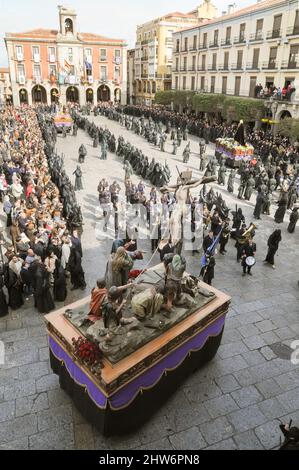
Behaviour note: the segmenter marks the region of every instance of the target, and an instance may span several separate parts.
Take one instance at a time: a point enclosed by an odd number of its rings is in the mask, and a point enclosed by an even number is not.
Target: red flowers
[[[79,359],[80,359],[89,366],[93,366],[100,365],[101,353],[98,346],[94,343],[82,337],[79,337],[78,340],[72,339],[74,350],[74,355]]]

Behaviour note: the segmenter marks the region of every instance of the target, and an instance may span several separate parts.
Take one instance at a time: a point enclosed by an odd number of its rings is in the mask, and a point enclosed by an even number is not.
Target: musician
[[[255,258],[256,254],[256,245],[253,241],[253,239],[250,239],[243,249],[241,259],[242,257],[243,276],[247,275],[246,274],[246,270],[248,275],[252,276],[251,270],[253,268],[247,264],[247,257],[251,257]]]
[[[227,252],[225,248],[229,240],[230,232],[229,224],[229,220],[226,220],[223,225],[223,229],[220,238],[220,253],[224,256]]]
[[[216,238],[219,234],[222,228],[222,221],[219,214],[218,210],[215,210],[213,215],[211,219],[211,229],[213,233],[213,234]]]

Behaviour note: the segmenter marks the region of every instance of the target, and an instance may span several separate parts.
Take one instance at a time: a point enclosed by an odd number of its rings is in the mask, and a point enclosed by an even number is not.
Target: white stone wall
[[[212,24],[173,34],[173,67],[172,88],[175,88],[176,76],[179,80],[179,89],[183,88],[183,77],[186,77],[186,88],[191,90],[191,77],[195,75],[196,90],[200,90],[201,77],[204,77],[206,89],[210,92],[211,77],[215,75],[215,92],[222,93],[222,77],[227,76],[227,94],[234,94],[236,76],[241,76],[240,96],[249,96],[250,77],[257,77],[256,81],[264,86],[268,78],[273,78],[275,85],[283,87],[286,78],[292,78],[299,79],[299,68],[293,70],[282,68],[283,62],[289,60],[290,48],[292,44],[299,44],[299,36],[287,36],[288,31],[294,24],[296,10],[299,6],[299,2],[295,0],[281,2],[275,7],[230,19],[220,19]],[[213,41],[215,29],[219,29],[219,48],[213,48],[209,47],[205,50],[199,49],[196,52],[192,51],[176,53],[176,40],[180,38],[180,49],[184,48],[184,38],[189,37],[189,49],[193,46],[193,38],[194,34],[198,35],[197,45],[203,42],[203,33],[208,33],[208,44]],[[209,71],[208,66],[212,64],[213,53],[217,53],[217,66],[224,64],[224,55],[227,50],[229,54],[229,71]],[[280,38],[272,39],[267,39],[268,33],[272,31],[273,27],[274,16],[283,13],[281,28],[282,34]],[[256,31],[256,23],[257,19],[263,19],[263,40],[259,42],[249,41],[250,35]],[[277,70],[261,68],[269,62],[270,48],[277,46]],[[250,70],[245,67],[252,62],[254,48],[260,48],[259,63],[259,70]],[[237,50],[243,50],[243,71],[232,71],[231,65],[237,63]],[[234,44],[234,39],[239,36],[241,23],[246,23],[245,36],[246,40],[245,44]],[[225,39],[227,26],[232,27],[231,34],[232,45],[228,47],[221,46],[221,40]],[[199,71],[198,69],[202,62],[202,55],[206,55],[206,71]],[[196,53],[196,72],[191,71],[192,57]],[[181,70],[186,56],[188,57],[186,72]],[[179,71],[175,71],[176,57],[179,57]]]

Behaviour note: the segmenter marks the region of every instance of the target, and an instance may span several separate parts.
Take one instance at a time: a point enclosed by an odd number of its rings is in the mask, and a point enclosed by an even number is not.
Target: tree
[[[155,102],[158,104],[165,105],[169,105],[173,102],[174,98],[174,91],[170,90],[168,91],[158,91],[155,95]]]
[[[293,141],[299,140],[299,120],[293,118],[287,117],[283,119],[282,119],[278,125],[277,128],[277,132],[282,135],[286,137],[287,137]]]
[[[155,101],[157,104],[166,105],[170,105],[172,102],[174,106],[178,106],[180,105],[184,107],[188,106],[193,103],[192,102],[193,97],[195,93],[191,91],[181,90],[171,90],[167,91],[161,91],[156,93],[155,97]]]
[[[193,98],[193,106],[196,111],[201,112],[210,113],[214,113],[221,112],[226,98],[225,95],[221,94],[203,93],[199,93],[201,94],[196,94]]]
[[[261,100],[251,98],[247,98],[231,97],[226,96],[224,103],[223,110],[223,116],[229,121],[238,121],[242,120],[246,122],[254,121],[262,118],[265,110],[264,102]]]

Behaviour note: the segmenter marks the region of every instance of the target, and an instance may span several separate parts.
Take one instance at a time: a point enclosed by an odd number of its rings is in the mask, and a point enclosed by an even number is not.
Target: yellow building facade
[[[211,19],[216,17],[217,13],[216,9],[209,0],[205,0],[202,4],[194,10],[188,13],[173,12],[138,26],[137,28],[135,50],[135,75],[133,78],[134,98],[135,104],[151,105],[155,98],[155,93],[158,91],[170,90],[172,85],[173,34],[179,30],[197,25],[203,21]]]

